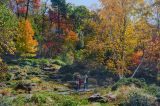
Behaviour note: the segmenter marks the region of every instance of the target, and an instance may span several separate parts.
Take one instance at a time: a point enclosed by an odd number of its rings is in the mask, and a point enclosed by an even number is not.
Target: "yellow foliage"
[[[108,65],[106,66],[110,69],[115,69],[115,65],[113,61],[112,60],[108,60],[106,65]]]
[[[34,82],[40,82],[41,80],[41,79],[37,77],[35,77],[31,78],[31,81]]]
[[[89,23],[91,26],[95,31],[93,34],[95,34],[90,41],[87,42],[87,48],[88,54],[92,54],[94,57],[102,60],[108,69],[109,69],[116,72],[121,78],[126,74],[130,73],[129,66],[133,63],[130,63],[130,61],[135,49],[139,47],[140,43],[148,37],[149,33],[148,28],[149,28],[145,20],[136,17],[134,17],[140,13],[136,11],[140,7],[146,6],[145,5],[143,0],[99,0],[102,4],[103,8],[99,11],[99,14],[101,18],[101,22],[95,23],[96,22]],[[136,9],[135,7],[136,4]]]
[[[23,20],[19,22],[19,28],[21,35],[18,39],[17,37],[17,48],[20,52],[25,53],[35,53],[37,50],[37,48],[36,48],[38,44],[38,42],[33,38],[34,36],[34,31],[31,24],[29,20]]]

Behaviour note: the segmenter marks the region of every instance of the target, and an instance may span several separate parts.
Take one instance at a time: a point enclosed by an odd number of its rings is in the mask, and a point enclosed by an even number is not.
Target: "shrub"
[[[5,88],[1,90],[0,89],[0,94],[8,96],[10,96],[10,95],[12,91],[12,89],[10,88]]]
[[[82,100],[75,98],[71,96],[63,95],[56,94],[52,92],[39,92],[35,94],[34,94],[31,99],[31,102],[33,102],[37,104],[42,104],[40,105],[44,104],[48,104],[47,101],[49,99],[53,100],[49,102],[51,103],[49,104],[53,104],[53,103],[57,105],[58,106],[75,106],[87,104],[89,103],[85,100]]]
[[[28,65],[31,66],[32,64],[32,63],[28,61],[23,61],[25,62],[20,62],[19,65],[22,66]]]
[[[157,96],[157,101],[160,102],[160,90],[158,93],[157,91],[156,98]]]
[[[0,61],[0,72],[7,72],[8,70],[7,64],[4,63]]]
[[[8,70],[8,66],[4,63],[0,61],[0,81],[5,81],[6,79],[7,74]]]
[[[40,83],[41,81],[42,80],[38,77],[35,77],[31,78],[31,81],[35,83]]]
[[[155,84],[149,86],[148,87],[147,85],[146,90],[149,94],[155,95],[159,94],[157,93],[160,92],[160,87],[155,85]]]
[[[16,87],[17,83],[17,81],[13,80],[11,81],[6,82],[6,85],[12,88]]]
[[[5,97],[1,98],[0,99],[0,106],[12,106],[12,99]]]
[[[65,66],[60,68],[59,72],[62,74],[70,73],[74,73],[74,71],[75,71],[71,65],[67,65]]]
[[[128,101],[121,103],[121,105],[119,106],[152,106],[155,102],[155,100],[145,95],[143,95],[136,93],[134,93],[130,95]]]
[[[60,68],[59,72],[62,74],[70,73],[73,74],[78,72],[80,74],[84,74],[88,72],[88,71],[83,63],[77,62],[79,63],[75,62],[74,64],[70,65],[66,65]]]
[[[40,104],[46,103],[47,97],[47,95],[46,95],[42,93],[43,94],[37,93],[33,95],[31,99],[32,102]]]
[[[30,66],[38,67],[42,65],[48,64],[51,62],[47,59],[29,59],[25,58],[27,59],[20,59],[18,60],[18,64],[21,66],[29,65]]]
[[[26,101],[27,103],[25,96],[18,96],[13,100],[12,105],[15,106],[25,106]]]
[[[7,96],[4,96],[4,97],[0,98],[0,106],[26,106],[25,104],[27,103],[29,103],[28,99],[26,98],[26,95],[19,95],[19,96],[15,96],[15,97],[7,97]],[[33,105],[29,105],[29,106],[33,106]],[[28,105],[27,106],[28,106]]]
[[[54,59],[53,61],[52,59],[52,64],[56,64],[61,66],[65,66],[66,64],[66,63],[59,59]]]
[[[45,58],[38,59],[28,58],[24,58],[22,59],[18,59],[17,64],[21,66],[27,66],[25,65],[36,67],[42,67],[48,65],[46,66],[54,64],[62,66],[63,66],[67,65],[62,61],[58,59],[43,59]]]
[[[62,95],[56,94],[52,92],[37,92],[32,95],[20,95],[13,97],[15,98],[10,97],[6,97],[0,98],[0,106],[28,106],[27,104],[31,104],[29,106],[74,106],[87,105],[88,103],[88,101],[83,99],[75,98],[74,96]]]
[[[146,83],[138,79],[130,78],[125,78],[120,80],[112,86],[112,92],[114,90],[118,90],[116,89],[124,85],[129,86],[133,84],[137,87],[140,88],[142,88],[146,86]]]
[[[67,75],[66,73],[62,79],[62,81],[72,81],[73,79],[73,75],[69,73]]]
[[[9,71],[14,73],[15,74],[11,74],[11,76],[12,78],[10,79],[14,80],[14,79],[18,80],[22,79],[21,80],[25,79],[29,79],[29,77],[35,75],[39,75],[41,73],[41,69],[37,67],[27,66],[22,67],[16,66],[9,66]]]

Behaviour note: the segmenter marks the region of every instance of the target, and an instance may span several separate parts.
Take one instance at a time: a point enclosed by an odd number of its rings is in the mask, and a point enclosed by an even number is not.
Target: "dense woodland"
[[[84,6],[76,6],[65,1],[67,0],[0,0],[0,106],[160,106],[160,0],[99,0],[102,6],[97,9],[92,10]],[[87,74],[88,76],[88,90],[76,90],[76,83],[75,78],[77,75],[83,77]]]

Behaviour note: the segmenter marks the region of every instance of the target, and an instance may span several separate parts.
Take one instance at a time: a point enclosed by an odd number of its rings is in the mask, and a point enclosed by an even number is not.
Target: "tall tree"
[[[14,53],[16,49],[15,48],[15,38],[19,36],[18,27],[18,20],[17,20],[15,15],[9,8],[8,9],[6,5],[2,3],[2,5],[0,2],[0,55],[4,54],[11,53],[13,54]]]
[[[144,5],[144,1],[142,0],[100,0],[103,6],[103,8],[100,12],[101,17],[106,20],[106,30],[108,33],[108,39],[109,37],[108,44],[110,49],[111,47],[112,54],[109,60],[107,63],[110,63],[111,61],[114,63],[114,67],[118,74],[119,74],[120,78],[123,78],[126,73],[129,72],[128,67],[127,69],[128,63],[128,61],[129,57],[132,53],[137,44],[137,39],[135,35],[135,31],[134,22],[138,21],[138,19],[131,19],[142,14],[138,11],[143,8],[141,7]]]
[[[21,20],[21,22],[19,22],[19,28],[21,35],[20,37],[17,37],[17,43],[16,47],[20,53],[35,53],[37,51],[37,47],[38,43],[37,42],[34,38],[34,31],[31,24],[29,20]]]

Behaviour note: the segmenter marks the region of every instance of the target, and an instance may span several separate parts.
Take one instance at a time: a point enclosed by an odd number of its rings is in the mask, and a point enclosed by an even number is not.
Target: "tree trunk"
[[[30,0],[28,0],[27,3],[27,9],[25,19],[26,21],[28,17],[29,7]]]
[[[134,77],[139,70],[139,69],[141,66],[143,62],[144,58],[145,57],[143,57],[140,64],[138,66],[131,77],[132,79]]]

